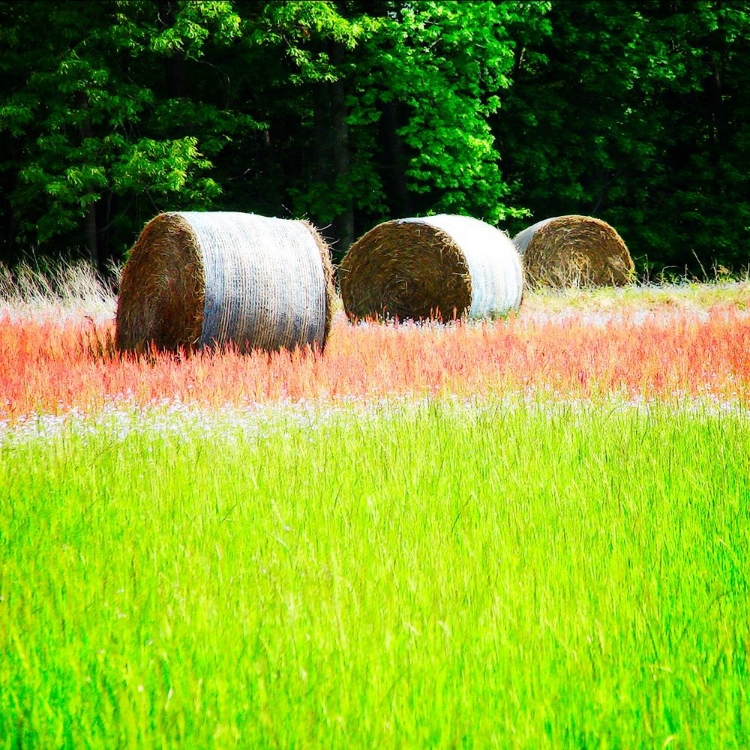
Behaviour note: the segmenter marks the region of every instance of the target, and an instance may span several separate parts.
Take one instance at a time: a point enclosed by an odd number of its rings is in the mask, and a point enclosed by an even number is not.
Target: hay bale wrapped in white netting
[[[323,347],[330,329],[333,297],[332,270],[328,246],[310,223],[235,212],[169,212],[155,217],[143,229],[122,272],[116,322],[116,346],[122,351],[146,351],[152,347],[172,351],[232,343],[241,351],[256,349],[274,350],[306,345]]]
[[[340,271],[340,287],[345,310],[350,319],[382,318],[447,320],[466,316],[474,318],[503,315],[520,307],[523,290],[523,275],[520,258],[510,238],[502,231],[480,220],[460,215],[438,215],[424,218],[409,218],[385,222],[373,228],[354,243],[343,260]]]

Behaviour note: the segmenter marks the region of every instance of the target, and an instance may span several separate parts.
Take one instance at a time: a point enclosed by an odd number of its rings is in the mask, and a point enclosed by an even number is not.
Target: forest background
[[[600,217],[615,226],[628,244],[641,274],[738,270],[747,265],[750,208],[750,3],[738,0],[572,0],[480,2],[361,0],[287,2],[159,0],[98,0],[92,2],[0,1],[0,262],[11,264],[26,258],[88,257],[101,271],[122,260],[146,221],[165,210],[236,210],[290,218],[308,217],[332,242],[338,261],[354,239],[382,220],[438,212],[469,214],[514,233],[536,220],[572,212]]]

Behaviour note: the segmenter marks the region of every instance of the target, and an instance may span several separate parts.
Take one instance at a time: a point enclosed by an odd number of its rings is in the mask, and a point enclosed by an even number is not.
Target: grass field
[[[207,424],[165,413],[142,425],[137,418],[69,428],[47,438],[4,441],[1,458],[3,564],[0,627],[4,657],[0,674],[0,736],[10,737],[7,747],[166,746],[216,747],[315,746],[660,746],[671,737],[687,746],[742,747],[750,719],[748,657],[750,622],[748,579],[750,439],[745,415],[659,407],[523,406],[491,401],[471,404],[432,401],[421,405],[381,405],[370,410],[219,419]]]
[[[9,305],[0,335],[0,612],[0,748],[291,747],[745,748],[750,731],[750,447],[747,287],[741,284],[665,298],[660,290],[629,291],[531,297],[517,319],[454,327],[347,326],[340,318],[325,354],[239,357],[231,353],[127,362],[93,347],[84,314],[67,306],[65,315]]]

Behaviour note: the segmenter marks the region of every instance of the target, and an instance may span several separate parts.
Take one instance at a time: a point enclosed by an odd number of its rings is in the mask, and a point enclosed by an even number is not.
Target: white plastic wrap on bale
[[[501,230],[475,218],[466,216],[442,214],[428,217],[403,219],[402,221],[428,224],[447,233],[460,248],[466,259],[471,278],[472,298],[469,316],[473,318],[504,314],[517,308],[521,305],[523,290],[523,271],[519,255],[511,239]]]
[[[203,258],[205,278],[205,299],[201,346],[231,341],[251,341],[254,347],[269,349],[307,344],[324,345],[327,297],[326,282],[319,248],[310,230],[301,222],[234,212],[179,212],[195,232]]]

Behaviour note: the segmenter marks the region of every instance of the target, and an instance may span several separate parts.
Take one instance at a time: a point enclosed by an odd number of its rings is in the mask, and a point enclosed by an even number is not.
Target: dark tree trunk
[[[713,140],[717,155],[720,152],[723,146],[725,134],[725,119],[723,97],[721,73],[717,55],[712,55],[712,74],[709,79],[708,85],[711,102],[713,125]]]
[[[314,111],[315,147],[315,162],[317,173],[317,180],[328,186],[339,206],[339,210],[332,223],[333,234],[336,241],[335,249],[336,255],[343,255],[354,240],[354,213],[351,184],[349,141],[348,127],[346,121],[346,90],[344,81],[340,79],[332,82],[324,82],[319,85]],[[342,62],[344,49],[342,45],[335,42],[329,41],[326,46],[333,65],[338,65]]]
[[[393,214],[399,218],[411,216],[413,211],[413,205],[406,181],[407,158],[403,141],[397,131],[401,125],[400,119],[399,106],[397,102],[388,102],[383,105],[382,130],[384,144],[386,152],[386,163],[384,167],[384,183]]]
[[[112,219],[117,209],[117,202],[116,198],[111,191],[107,191],[106,195],[101,198],[97,203],[97,234],[99,257],[99,271],[103,274],[107,274],[111,273],[111,269],[110,265],[113,260],[121,260],[121,258],[115,259],[114,254],[112,236]]]
[[[87,247],[90,261],[94,268],[99,270],[99,253],[97,233],[96,206],[96,202],[93,202],[88,205],[85,222],[85,234]]]
[[[4,220],[3,242],[0,248],[0,261],[10,265],[14,259],[14,253],[16,233],[14,215],[9,201],[5,199],[2,213]]]
[[[85,224],[85,240],[89,259],[94,268],[98,270],[99,266],[99,254],[96,209],[97,201],[93,201],[88,204],[86,211]],[[93,138],[93,131],[90,119],[87,115],[84,121],[81,130],[82,140]],[[89,107],[87,92],[82,91],[77,94],[78,105],[82,110],[87,111]]]
[[[345,252],[354,241],[354,217],[350,170],[350,160],[348,134],[348,127],[346,121],[345,95],[343,83],[339,80],[331,83],[332,123],[332,144],[334,173],[337,183],[343,186],[345,191],[342,212],[339,218],[340,249]]]
[[[184,98],[187,94],[186,59],[184,52],[174,51],[165,61],[165,70],[167,93],[168,98]],[[177,3],[173,0],[158,0],[158,15],[159,25],[161,29],[171,28],[175,24],[176,18]]]

